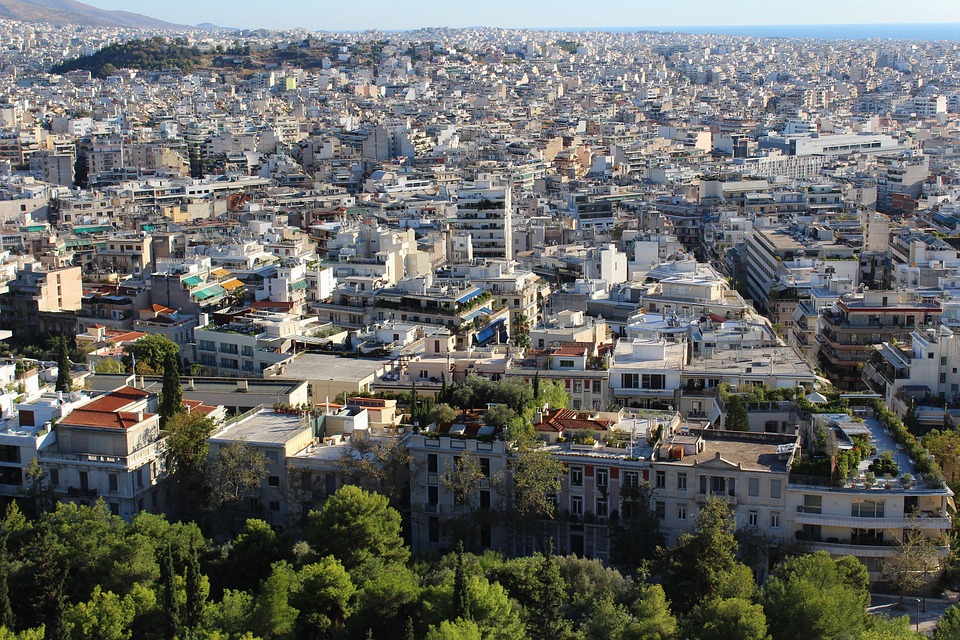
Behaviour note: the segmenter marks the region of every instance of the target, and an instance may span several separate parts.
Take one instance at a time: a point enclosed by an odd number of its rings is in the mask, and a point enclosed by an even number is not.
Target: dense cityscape
[[[430,28],[411,31],[321,32],[64,23],[51,12],[37,22],[0,18],[0,497],[0,639],[137,638],[248,640],[275,638],[773,640],[960,638],[960,527],[955,525],[960,456],[960,40],[832,39],[642,32]]]

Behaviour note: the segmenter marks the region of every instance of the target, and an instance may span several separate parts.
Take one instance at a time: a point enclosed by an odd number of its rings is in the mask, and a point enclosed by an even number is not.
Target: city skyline
[[[492,0],[481,5],[425,0],[412,6],[377,0],[367,3],[368,10],[359,12],[346,5],[331,7],[296,0],[283,3],[287,11],[277,12],[276,6],[245,0],[230,2],[211,0],[201,4],[179,0],[158,4],[142,0],[95,0],[93,4],[102,9],[131,11],[182,24],[212,23],[223,26],[242,28],[292,29],[299,27],[311,30],[354,31],[373,29],[404,30],[426,27],[464,27],[479,26],[521,28],[601,28],[634,27],[638,28],[715,26],[935,23],[960,23],[960,4],[946,0],[923,0],[913,4],[909,16],[904,16],[903,5],[889,0],[870,2],[859,0],[839,5],[822,0],[808,2],[802,14],[772,15],[764,4],[755,0],[720,5],[702,0],[689,1],[681,13],[671,7],[615,0],[592,4],[593,10],[582,16],[582,4],[567,0],[550,3],[549,10],[541,3],[519,5],[501,0]]]

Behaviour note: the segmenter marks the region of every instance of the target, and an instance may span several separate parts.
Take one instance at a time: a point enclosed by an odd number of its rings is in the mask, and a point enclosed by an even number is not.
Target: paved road
[[[910,617],[911,628],[916,628],[918,608],[917,602],[918,598],[911,596],[905,597],[902,610],[896,608],[898,599],[897,595],[881,594],[871,594],[871,604],[869,611],[875,614],[885,614],[891,617],[900,617],[906,615]],[[921,609],[919,613],[920,618],[920,630],[926,634],[931,635],[938,621],[948,607],[956,604],[957,600],[953,599],[926,598],[925,612],[922,607],[924,599],[920,599]]]

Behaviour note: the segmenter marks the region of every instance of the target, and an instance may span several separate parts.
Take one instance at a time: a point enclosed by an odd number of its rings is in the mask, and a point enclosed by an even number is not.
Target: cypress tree
[[[57,392],[68,392],[72,390],[72,382],[70,370],[70,364],[67,338],[64,336],[59,336],[55,338],[57,350],[57,355],[58,373],[55,388]]]
[[[160,409],[161,420],[165,423],[169,418],[183,410],[183,396],[179,370],[176,356],[172,353],[168,353],[164,359]]]
[[[458,544],[457,550],[453,597],[455,609],[455,616],[466,620],[471,619],[471,608],[463,560],[464,547],[461,539]]]
[[[191,630],[196,630],[201,624],[206,599],[201,587],[202,575],[200,571],[197,549],[193,548],[186,567],[186,599],[185,626]]]
[[[168,624],[171,638],[179,635],[181,625],[179,605],[176,597],[175,574],[171,550],[169,545],[163,554],[160,564],[160,582],[162,601],[162,609]]]

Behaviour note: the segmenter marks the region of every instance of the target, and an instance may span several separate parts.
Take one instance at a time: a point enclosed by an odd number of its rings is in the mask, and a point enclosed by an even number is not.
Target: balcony
[[[928,515],[924,515],[919,518],[897,517],[861,517],[849,515],[810,513],[799,508],[794,520],[797,524],[866,529],[902,529],[916,526],[922,529],[934,529],[943,530],[950,529],[952,525],[951,518]]]
[[[73,497],[86,497],[93,498],[97,497],[97,489],[93,488],[85,488],[69,486],[67,489],[68,496]]]
[[[711,493],[707,494],[699,493],[694,497],[697,504],[704,505],[711,499],[718,499],[733,507],[737,505],[738,501],[735,493]]]

